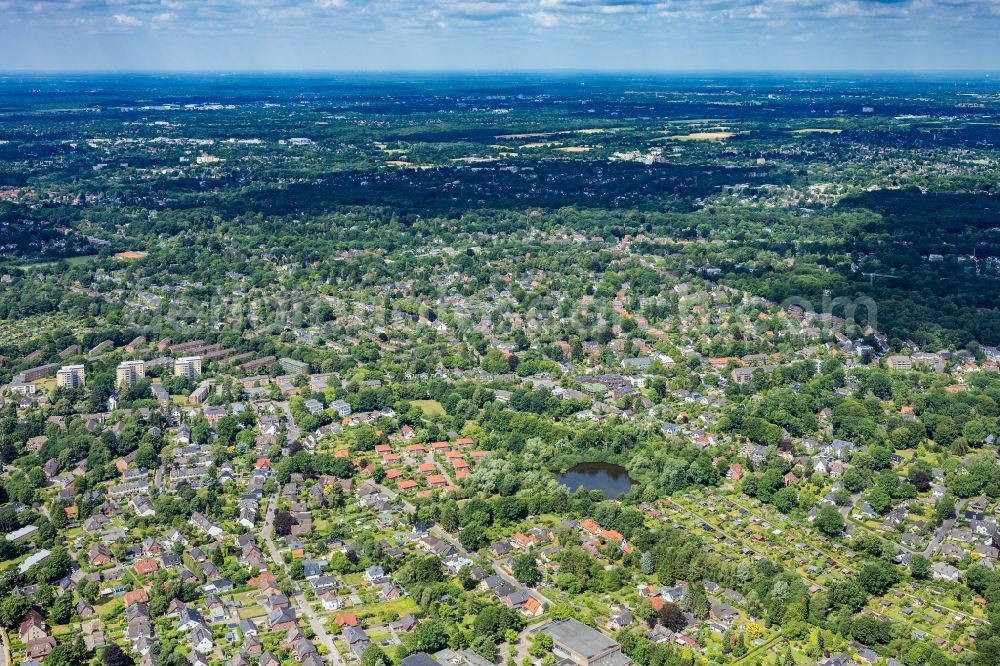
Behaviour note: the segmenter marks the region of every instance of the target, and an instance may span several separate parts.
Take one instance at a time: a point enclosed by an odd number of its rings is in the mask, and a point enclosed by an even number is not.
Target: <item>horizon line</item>
[[[737,74],[746,75],[804,74],[825,75],[841,74],[858,75],[886,75],[971,74],[986,76],[1000,75],[1000,69],[990,68],[915,68],[911,69],[809,68],[746,68],[631,69],[561,68],[553,67],[533,69],[480,68],[476,69],[437,69],[425,68],[399,69],[385,68],[363,69],[123,69],[86,68],[82,69],[20,69],[0,70],[0,77],[20,76],[139,75],[212,75],[229,76],[252,75],[427,75],[460,75],[464,76],[503,75],[575,74],[623,76],[630,75]]]

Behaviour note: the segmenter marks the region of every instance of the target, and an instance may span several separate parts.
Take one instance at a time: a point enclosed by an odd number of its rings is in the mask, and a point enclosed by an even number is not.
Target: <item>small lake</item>
[[[633,482],[624,467],[614,464],[599,462],[587,462],[578,464],[561,474],[555,475],[558,481],[568,487],[571,492],[582,486],[588,490],[600,490],[606,499],[615,499],[631,489]]]

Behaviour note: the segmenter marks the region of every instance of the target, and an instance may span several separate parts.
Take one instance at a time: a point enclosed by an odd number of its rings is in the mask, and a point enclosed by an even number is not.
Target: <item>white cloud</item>
[[[648,11],[648,7],[636,4],[621,4],[617,5],[597,5],[594,9],[597,13],[607,15],[633,13],[640,13]]]
[[[259,9],[258,12],[259,16],[270,21],[281,21],[285,20],[306,18],[308,14],[303,7],[289,6],[287,7],[277,7],[273,8],[267,7]]]
[[[124,26],[133,27],[141,26],[143,23],[139,18],[126,14],[115,14],[112,18],[116,24]]]
[[[540,12],[535,12],[528,15],[531,20],[537,25],[544,28],[554,28],[559,22],[557,17],[549,12],[539,11]]]
[[[265,29],[276,39],[293,35],[314,38],[318,44],[331,34],[355,35],[360,32],[376,35],[445,30],[459,31],[473,50],[477,36],[515,39],[534,28],[565,32],[552,38],[574,40],[589,35],[603,41],[611,31],[634,36],[636,42],[663,40],[671,30],[682,40],[697,34],[713,39],[768,37],[799,43],[827,43],[829,31],[866,38],[882,35],[916,40],[922,34],[941,40],[960,23],[981,34],[1000,28],[1000,0],[0,0],[0,44],[5,32],[26,28],[54,33],[72,26],[85,26],[91,34],[108,31],[156,30],[157,38],[166,40],[175,35],[218,35],[244,30],[248,36]]]

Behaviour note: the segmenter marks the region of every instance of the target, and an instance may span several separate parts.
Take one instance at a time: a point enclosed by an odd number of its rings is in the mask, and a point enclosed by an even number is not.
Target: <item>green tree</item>
[[[790,647],[786,649],[782,659],[782,666],[795,666],[795,661],[791,651]]]
[[[846,608],[853,612],[860,610],[868,600],[864,590],[856,581],[849,580],[831,584],[829,592],[829,599],[834,605]]]
[[[551,636],[542,632],[537,632],[532,638],[531,644],[528,649],[528,653],[536,658],[540,658],[552,651],[554,645]]]
[[[838,536],[843,532],[845,525],[843,517],[838,510],[831,506],[825,505],[820,511],[815,520],[816,527],[819,531],[828,536]]]
[[[158,466],[158,456],[156,450],[152,444],[148,443],[144,443],[137,449],[135,461],[136,465],[140,468],[152,469]]]
[[[640,569],[644,575],[651,575],[655,570],[655,561],[652,552],[647,550],[643,554],[640,561]]]
[[[954,498],[949,495],[945,495],[940,498],[935,506],[935,521],[939,524],[948,519],[956,517],[956,508]]]
[[[459,543],[468,550],[473,551],[479,550],[489,542],[489,538],[485,527],[479,523],[472,523],[464,527],[459,534]]]
[[[9,629],[16,627],[25,614],[31,608],[31,602],[28,598],[17,595],[6,595],[0,602],[0,624]]]
[[[851,467],[845,471],[841,480],[845,489],[852,493],[860,491],[864,487],[865,482],[863,477],[857,468]]]
[[[449,640],[449,635],[443,622],[436,619],[429,619],[419,623],[413,633],[417,650],[433,654],[447,647]]]
[[[521,582],[527,585],[533,585],[541,579],[541,573],[538,568],[534,554],[530,552],[518,555],[513,559],[512,570],[516,579]]]
[[[912,577],[919,580],[925,580],[929,578],[931,574],[931,563],[927,558],[920,554],[915,554],[910,558],[909,566],[910,572]]]
[[[507,360],[498,349],[491,348],[483,358],[482,367],[485,372],[493,374],[502,374],[509,371],[509,365]]]
[[[709,614],[710,606],[704,586],[700,580],[689,585],[685,598],[689,605],[690,611],[696,618],[702,619],[707,618]]]
[[[875,512],[880,515],[884,515],[893,505],[893,501],[889,494],[878,485],[867,494],[867,500]]]
[[[301,559],[294,559],[290,565],[289,570],[289,575],[295,580],[303,580],[305,576],[304,569],[304,565]]]
[[[391,666],[391,662],[383,651],[376,644],[372,643],[365,648],[362,652],[360,659],[362,666]]]
[[[858,581],[862,588],[870,594],[876,596],[881,596],[891,587],[899,581],[899,574],[895,567],[886,563],[877,561],[865,565],[861,570],[858,577]]]
[[[51,604],[48,619],[51,624],[66,624],[70,622],[75,612],[75,604],[72,592],[66,592]]]
[[[43,661],[44,666],[78,666],[88,661],[87,656],[87,651],[82,640],[79,636],[74,640],[58,644],[49,655],[46,656]]]
[[[489,662],[495,662],[499,655],[499,649],[496,641],[487,636],[478,636],[471,641],[471,648],[477,653]]]

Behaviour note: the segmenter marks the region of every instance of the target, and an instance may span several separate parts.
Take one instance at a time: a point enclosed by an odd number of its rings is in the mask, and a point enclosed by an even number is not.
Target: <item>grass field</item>
[[[17,558],[0,563],[0,572],[3,572],[13,567],[16,567],[22,563],[31,553],[25,553],[25,554]]]
[[[442,416],[446,414],[446,412],[442,404],[435,400],[414,400],[410,403],[419,408],[428,416]]]
[[[715,132],[696,132],[685,135],[673,135],[667,138],[676,140],[687,141],[721,140],[724,140],[735,136],[735,132],[721,131]]]
[[[545,132],[525,133],[498,135],[494,138],[501,140],[512,139],[525,139],[544,138],[561,135],[579,134],[583,135],[607,133],[616,131],[617,128],[586,128],[584,129],[578,129],[557,131]]]
[[[361,619],[373,617],[378,617],[389,614],[396,613],[397,617],[409,613],[416,612],[418,607],[415,601],[409,597],[404,597],[396,600],[357,606],[349,609]]]
[[[13,261],[3,262],[4,265],[19,266],[26,268],[34,268],[54,265],[59,261],[63,261],[72,266],[84,264],[99,255],[94,254],[89,255],[82,255],[48,260],[23,262]]]

